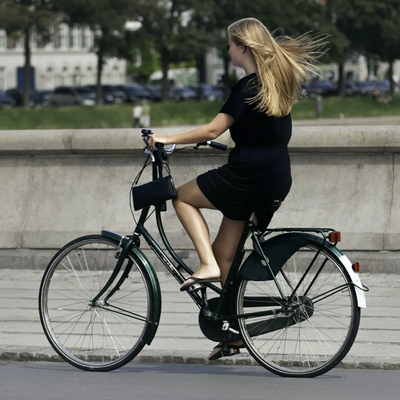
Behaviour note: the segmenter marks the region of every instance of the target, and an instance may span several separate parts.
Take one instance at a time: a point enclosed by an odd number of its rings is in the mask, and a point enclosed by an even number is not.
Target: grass
[[[123,105],[84,107],[45,107],[25,110],[21,108],[6,109],[0,110],[0,130],[27,129],[80,129],[103,128],[131,128],[131,105],[125,104]],[[217,114],[223,102],[184,102],[178,103],[171,102],[167,103],[155,103],[151,105],[151,126],[199,125],[207,123]],[[323,105],[322,118],[339,118],[341,113],[345,118],[354,117],[362,117],[400,115],[400,96],[396,96],[389,105],[381,104],[368,97],[324,98]],[[294,105],[292,112],[293,119],[315,119],[315,101],[311,99],[305,99]]]

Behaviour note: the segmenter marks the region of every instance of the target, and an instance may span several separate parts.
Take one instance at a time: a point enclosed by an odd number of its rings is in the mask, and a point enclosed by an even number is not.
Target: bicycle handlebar
[[[218,142],[212,141],[209,141],[205,142],[199,143],[194,147],[197,148],[200,146],[207,146],[207,145],[213,148],[215,148],[222,151],[226,151],[227,149],[227,145]]]
[[[194,146],[192,146],[193,149],[197,149],[201,146],[208,146],[222,151],[226,151],[227,149],[227,145],[218,142],[212,141],[209,141],[205,142],[198,143]],[[146,145],[143,149],[145,151],[153,151],[149,148],[148,144],[148,141],[150,137],[153,133],[150,129],[143,129],[142,128],[141,133],[142,138]],[[168,149],[164,149],[164,144],[162,143],[156,143],[157,148],[161,153],[162,154],[172,154],[176,148],[176,144],[171,144],[169,148]]]

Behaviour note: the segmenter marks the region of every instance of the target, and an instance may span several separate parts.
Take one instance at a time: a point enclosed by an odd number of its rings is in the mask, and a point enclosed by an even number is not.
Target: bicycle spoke
[[[318,245],[311,244],[292,256],[283,267],[283,273],[278,274],[276,278],[280,287],[278,291],[273,280],[259,282],[242,281],[237,296],[237,312],[246,316],[238,321],[241,332],[250,353],[261,365],[275,373],[285,376],[316,376],[327,371],[334,366],[346,355],[354,340],[359,325],[359,312],[354,290],[344,267],[337,258],[326,250],[321,252]],[[279,299],[281,291],[292,302],[287,305]],[[255,308],[265,316],[251,316]],[[270,310],[275,310],[275,315],[267,316]],[[263,298],[271,301],[262,301]]]
[[[131,258],[129,262],[132,267],[128,276],[121,279],[124,267],[116,277],[110,288],[94,305],[90,301],[100,292],[112,273],[115,265],[115,254],[120,244],[97,235],[80,238],[59,251],[48,267],[42,281],[40,300],[40,312],[42,325],[50,342],[58,354],[73,365],[83,369],[104,370],[114,369],[130,360],[141,350],[145,343],[143,339],[151,320],[152,310],[152,297],[149,291],[150,283],[146,271]],[[118,288],[107,301],[107,293],[111,291],[118,281]]]

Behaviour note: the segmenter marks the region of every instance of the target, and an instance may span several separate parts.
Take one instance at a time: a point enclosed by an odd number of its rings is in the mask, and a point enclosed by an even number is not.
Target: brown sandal
[[[184,282],[180,289],[180,291],[186,291],[190,288],[195,285],[199,285],[197,289],[201,288],[201,285],[207,283],[214,283],[221,282],[221,278],[199,278],[192,276],[191,276]]]
[[[231,344],[227,342],[222,342],[215,346],[211,352],[208,357],[208,360],[216,360],[222,357],[235,355],[240,354],[240,348],[245,348],[245,344],[244,346],[243,342],[240,344]]]

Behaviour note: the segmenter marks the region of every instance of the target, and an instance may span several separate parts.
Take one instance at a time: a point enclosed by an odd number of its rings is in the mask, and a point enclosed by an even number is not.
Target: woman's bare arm
[[[230,115],[223,113],[219,113],[210,123],[199,127],[187,132],[181,134],[177,134],[169,136],[160,136],[153,134],[150,138],[149,143],[154,149],[155,143],[172,144],[186,144],[202,142],[215,139],[223,133],[233,124],[234,120]]]

